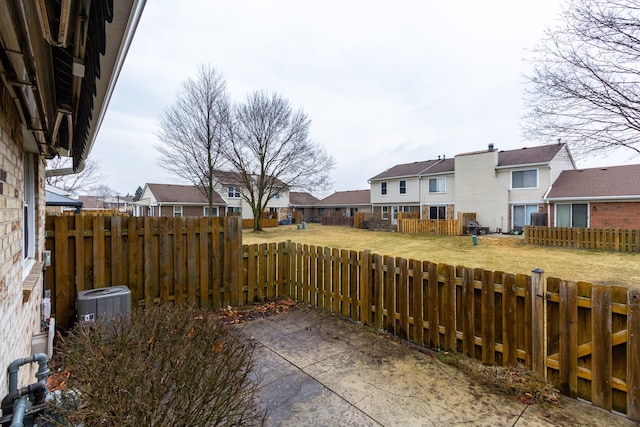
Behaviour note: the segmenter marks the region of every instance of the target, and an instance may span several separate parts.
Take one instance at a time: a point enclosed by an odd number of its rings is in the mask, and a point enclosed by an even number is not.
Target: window
[[[383,206],[382,209],[382,213],[381,218],[384,219],[388,219],[389,209],[389,207],[387,206]]]
[[[407,190],[406,185],[406,180],[400,180],[399,183],[399,194],[406,194]]]
[[[276,200],[280,199],[280,194],[278,193],[279,194],[275,194],[273,197],[274,200]]]
[[[411,211],[410,206],[403,206],[402,208],[402,212],[403,212],[407,213]]]
[[[182,206],[174,206],[173,209],[173,216],[176,217],[182,217]]]
[[[446,219],[446,206],[430,206],[429,211],[429,219],[436,219],[440,220],[442,219]]]
[[[558,204],[556,207],[556,227],[579,227],[584,228],[588,227],[588,204]]]
[[[33,262],[35,255],[35,224],[35,174],[33,153],[25,153],[23,165],[23,216],[22,220],[23,224],[23,247],[24,271],[26,275],[30,269],[28,265]]]
[[[236,214],[240,214],[241,212],[241,207],[228,207],[227,210],[228,213]]]
[[[430,178],[429,181],[429,193],[445,193],[446,191],[446,178],[442,177],[438,177],[440,178]]]
[[[240,198],[241,196],[239,191],[237,187],[231,186],[229,186],[228,189],[228,197],[231,198]]]
[[[205,217],[214,216],[218,216],[218,207],[216,206],[212,207],[211,214],[210,216],[209,211],[209,206],[204,206],[203,213],[203,214]]]
[[[148,209],[148,216],[154,216],[155,214],[155,207],[153,206],[149,206]]]
[[[380,194],[383,195],[387,195],[387,182],[381,182],[381,190]]]
[[[529,169],[531,170],[512,171],[511,176],[511,187],[515,189],[516,188],[538,188],[538,181],[537,183],[538,176],[537,169]]]
[[[325,208],[318,208],[318,215],[320,216],[324,216],[325,214]]]

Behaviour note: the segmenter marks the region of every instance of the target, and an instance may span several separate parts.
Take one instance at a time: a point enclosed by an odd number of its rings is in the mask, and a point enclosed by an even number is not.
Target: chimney
[[[492,143],[488,144],[488,150],[489,152],[493,152],[494,150],[494,145],[495,144]]]
[[[441,156],[439,154],[438,156],[438,160],[441,160]]]

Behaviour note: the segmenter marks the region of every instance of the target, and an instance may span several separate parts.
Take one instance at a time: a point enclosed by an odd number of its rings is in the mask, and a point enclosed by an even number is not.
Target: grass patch
[[[378,254],[441,263],[513,273],[530,274],[533,269],[540,268],[544,270],[547,277],[557,277],[564,280],[583,281],[612,286],[623,286],[631,288],[640,288],[640,254],[592,250],[548,247],[525,245],[521,237],[492,235],[478,236],[478,246],[473,246],[470,236],[443,236],[408,234],[380,231],[363,230],[346,227],[323,226],[318,224],[307,224],[307,228],[298,230],[296,225],[282,226],[266,229],[258,234],[248,230],[243,231],[243,243],[248,244],[290,241],[298,243],[361,251],[368,250]]]

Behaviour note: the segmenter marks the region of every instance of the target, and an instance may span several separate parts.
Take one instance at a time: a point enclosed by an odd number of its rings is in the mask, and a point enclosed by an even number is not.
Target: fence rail
[[[133,304],[148,304],[185,300],[204,307],[238,305],[286,296],[387,331],[422,346],[459,352],[488,364],[511,366],[521,363],[540,375],[545,375],[565,394],[591,401],[596,406],[625,413],[631,420],[640,420],[640,291],[544,278],[543,272],[534,271],[530,276],[456,266],[348,250],[287,242],[242,246],[239,218],[114,218],[78,216],[47,218],[47,248],[52,250],[53,265],[47,271],[47,287],[53,290],[52,310],[60,324],[67,325],[73,320],[75,293],[81,290],[126,283],[131,288]]]
[[[566,247],[588,249],[600,249],[613,251],[632,252],[640,252],[640,229],[605,229],[583,228],[555,227],[529,226],[525,226],[524,233],[524,239],[525,243],[545,246]]]

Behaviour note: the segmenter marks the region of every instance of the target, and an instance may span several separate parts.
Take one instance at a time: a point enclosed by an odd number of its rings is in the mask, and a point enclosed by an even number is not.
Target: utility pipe
[[[17,383],[18,385],[18,371],[20,367],[29,363],[37,362],[39,366],[36,376],[37,380],[43,384],[46,384],[46,380],[49,375],[50,371],[48,367],[48,356],[44,353],[38,353],[26,358],[17,359],[10,364],[8,369],[9,377],[9,393],[18,390]]]

